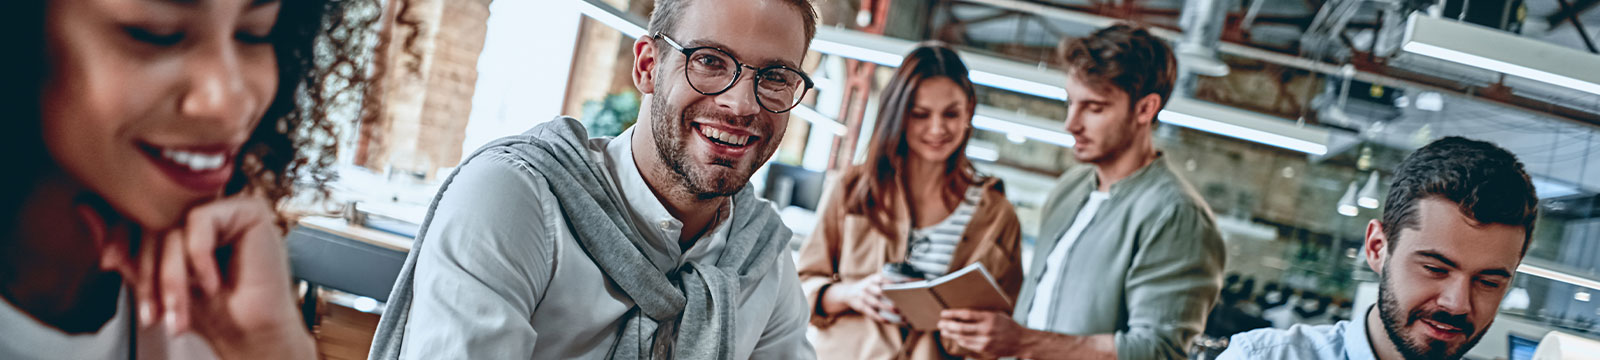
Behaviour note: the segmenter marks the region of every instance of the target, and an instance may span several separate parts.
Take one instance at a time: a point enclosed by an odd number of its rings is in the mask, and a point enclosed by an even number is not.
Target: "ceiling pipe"
[[[1227,64],[1218,59],[1215,52],[1220,40],[1229,7],[1233,0],[1194,0],[1184,2],[1180,15],[1180,26],[1184,31],[1176,49],[1180,71],[1180,89],[1186,92],[1193,91],[1194,75],[1202,75],[1216,77],[1226,76],[1229,71]]]
[[[1407,88],[1485,100],[1527,113],[1558,117],[1600,127],[1600,114],[1589,113],[1582,110],[1559,106],[1534,99],[1503,95],[1485,91],[1481,88],[1469,86],[1441,86],[1360,69],[1351,76],[1355,80],[1388,87]],[[1219,42],[1216,49],[1219,53],[1253,59],[1287,67],[1336,76],[1342,75],[1341,65],[1290,55],[1230,42]],[[1123,20],[1119,19],[1020,0],[957,0],[962,2],[971,3],[1041,15],[1087,25],[1096,28],[1105,27]],[[1176,42],[1183,34],[1162,28],[1151,28],[1151,34]]]

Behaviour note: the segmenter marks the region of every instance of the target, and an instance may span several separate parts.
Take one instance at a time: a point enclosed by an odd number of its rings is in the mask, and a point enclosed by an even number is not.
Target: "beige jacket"
[[[832,284],[857,281],[880,272],[886,263],[906,261],[911,220],[901,193],[892,194],[897,233],[889,237],[873,229],[866,216],[848,214],[843,204],[847,186],[864,174],[860,169],[854,168],[841,175],[824,197],[817,226],[801,249],[798,270],[803,289],[812,309],[811,324],[818,330],[814,345],[819,359],[930,359],[953,358],[965,352],[953,343],[941,345],[937,332],[922,332],[872,321],[856,313],[830,316],[822,314],[819,302],[821,294]],[[1012,205],[1006,200],[1000,179],[988,178],[980,181],[984,194],[955,251],[949,269],[956,270],[974,262],[981,262],[995,277],[1013,304],[1023,282],[1023,270],[1021,265],[1020,226]]]

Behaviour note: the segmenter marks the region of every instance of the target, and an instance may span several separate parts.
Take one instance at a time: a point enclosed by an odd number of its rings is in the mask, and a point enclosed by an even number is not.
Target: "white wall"
[[[488,142],[504,136],[520,133],[539,123],[548,121],[561,113],[577,39],[581,15],[572,1],[541,1],[499,0],[491,3],[486,41],[478,63],[479,74],[472,101],[472,110],[466,130],[462,155],[466,156]]]

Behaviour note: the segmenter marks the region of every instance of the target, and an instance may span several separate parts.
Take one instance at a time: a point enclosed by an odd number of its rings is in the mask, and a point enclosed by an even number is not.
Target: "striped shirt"
[[[951,214],[938,223],[923,228],[913,229],[910,235],[907,262],[930,279],[944,275],[947,271],[954,252],[982,197],[983,187],[974,185],[967,189],[964,199]]]

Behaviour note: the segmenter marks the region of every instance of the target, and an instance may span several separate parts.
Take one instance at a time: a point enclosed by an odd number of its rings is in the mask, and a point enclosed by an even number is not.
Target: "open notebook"
[[[938,278],[887,285],[882,288],[884,296],[891,300],[904,318],[915,330],[937,330],[937,324],[940,319],[940,311],[948,309],[965,309],[994,310],[1009,313],[1013,310],[1011,301],[1005,296],[994,279],[980,263],[974,263],[959,270]]]

